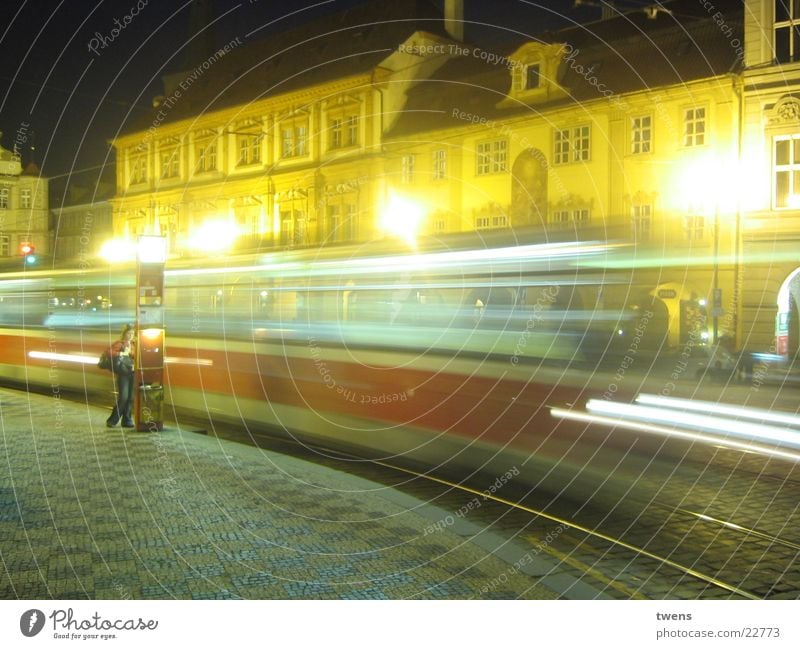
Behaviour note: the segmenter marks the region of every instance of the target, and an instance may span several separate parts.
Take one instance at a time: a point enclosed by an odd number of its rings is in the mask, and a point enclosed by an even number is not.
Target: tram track
[[[480,490],[468,485],[393,464],[353,456],[348,458],[341,451],[305,444],[305,452],[315,451],[325,455],[325,463],[347,464],[347,471],[356,471],[369,479],[390,484],[396,488],[404,488],[379,471],[364,471],[366,465],[407,477],[406,485],[414,484],[413,492],[419,497],[428,499],[458,515],[458,504],[477,496],[495,507],[483,506],[468,516],[481,529],[503,528],[511,541],[536,546],[538,533],[543,535],[554,526],[565,527],[569,532],[560,536],[557,543],[548,545],[544,550],[560,564],[559,571],[570,573],[581,579],[588,579],[600,592],[612,592],[614,598],[637,599],[655,599],[662,596],[681,597],[680,592],[688,592],[684,582],[690,578],[696,585],[692,588],[704,598],[715,599],[728,598],[760,600],[769,594],[743,587],[732,579],[727,579],[699,566],[697,558],[683,554],[683,558],[675,558],[675,549],[666,542],[660,544],[629,532],[614,532],[608,524],[602,528],[553,512],[553,508],[535,507]],[[728,521],[712,519],[704,522],[746,535],[758,536],[764,542],[781,544],[794,549],[794,544]],[[259,433],[258,438],[283,443],[287,440]],[[672,508],[672,514],[687,516],[690,510]],[[703,521],[702,515],[695,515],[694,520]],[[666,528],[667,536],[673,532],[675,528]],[[658,502],[657,507],[667,508],[671,507]],[[424,481],[427,487],[420,486],[418,481]]]

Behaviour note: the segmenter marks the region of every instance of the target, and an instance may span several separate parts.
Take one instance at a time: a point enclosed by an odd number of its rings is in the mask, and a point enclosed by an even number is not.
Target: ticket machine
[[[164,316],[164,272],[166,257],[166,238],[158,236],[140,236],[139,241],[137,272],[136,305],[137,356],[136,359],[134,417],[137,431],[154,432],[163,430],[164,373],[165,341]]]

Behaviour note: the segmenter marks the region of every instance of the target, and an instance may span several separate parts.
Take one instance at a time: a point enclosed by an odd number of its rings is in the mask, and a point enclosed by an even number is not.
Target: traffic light
[[[37,257],[35,253],[35,246],[29,242],[21,242],[19,248],[25,265],[34,265],[37,261]]]

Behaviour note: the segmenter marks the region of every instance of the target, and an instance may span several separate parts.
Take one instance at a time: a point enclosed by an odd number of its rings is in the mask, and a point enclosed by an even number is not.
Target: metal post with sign
[[[139,237],[138,248],[136,299],[136,327],[138,344],[136,357],[134,417],[137,431],[154,432],[163,430],[164,370],[164,349],[165,341],[164,318],[164,271],[166,259],[166,237],[145,235]]]

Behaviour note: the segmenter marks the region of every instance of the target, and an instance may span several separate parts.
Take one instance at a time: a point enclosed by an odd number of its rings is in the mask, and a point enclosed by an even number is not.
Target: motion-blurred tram
[[[357,246],[320,250],[275,252],[203,262],[169,262],[166,274],[166,400],[177,421],[185,416],[288,435],[303,443],[461,479],[486,480],[517,466],[521,486],[561,491],[574,488],[582,495],[603,485],[611,464],[622,472],[618,451],[631,461],[636,440],[589,435],[586,429],[551,418],[550,407],[566,407],[602,393],[610,382],[602,364],[619,358],[620,340],[636,318],[607,298],[616,283],[629,293],[629,276],[607,268],[620,247],[609,243],[567,242],[467,250],[436,250],[414,253]],[[0,377],[6,382],[107,396],[111,386],[108,374],[96,367],[97,356],[134,317],[134,268],[103,268],[9,273],[0,278]],[[613,450],[613,459],[597,452],[602,448]]]

